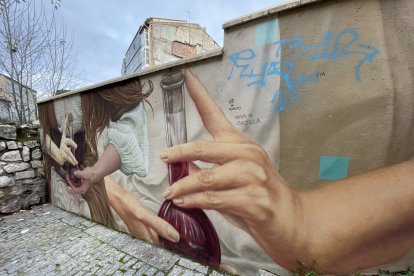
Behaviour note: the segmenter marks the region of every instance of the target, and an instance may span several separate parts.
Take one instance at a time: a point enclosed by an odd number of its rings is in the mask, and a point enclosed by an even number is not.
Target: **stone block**
[[[36,178],[29,179],[25,179],[20,181],[16,181],[16,185],[17,184],[21,182],[24,184],[25,190],[27,190],[39,192],[43,193],[47,191],[47,188],[46,181],[44,178],[40,177],[36,177]]]
[[[10,163],[3,167],[6,172],[8,173],[12,173],[25,170],[31,167],[29,163],[21,162],[17,163]]]
[[[43,168],[38,168],[36,172],[37,172],[37,176],[41,177],[45,177],[45,173]]]
[[[0,188],[5,187],[13,186],[15,184],[15,180],[11,177],[5,176],[0,176]]]
[[[1,156],[0,160],[5,161],[14,162],[23,160],[22,159],[20,153],[18,150],[14,150],[12,151],[6,152]]]
[[[27,170],[29,171],[16,172],[15,175],[15,180],[26,179],[30,178],[34,178],[35,176],[35,174],[33,170]]]
[[[30,148],[34,148],[38,146],[39,146],[41,145],[37,142],[39,141],[33,140],[31,141],[27,141],[23,142],[23,145],[28,147]]]
[[[20,149],[22,149],[23,145],[23,143],[21,142],[17,142],[17,147]]]
[[[33,193],[26,197],[23,203],[24,206],[30,206],[34,205],[39,204],[41,200],[41,196],[37,193]]]
[[[15,196],[23,194],[25,190],[24,189],[22,185],[20,183],[19,185],[15,185],[11,188],[10,193],[10,194]]]
[[[35,120],[32,122],[32,126],[35,128],[40,128],[40,121],[39,120]]]
[[[38,149],[35,149],[33,150],[31,155],[33,160],[37,160],[41,159],[42,155],[42,154],[41,150],[37,148]]]
[[[0,138],[3,138],[11,140],[15,140],[16,138],[16,128],[15,126],[5,125],[0,125]]]
[[[38,134],[38,129],[28,124],[25,124],[20,126],[20,132],[22,136],[26,137],[30,137],[37,136]]]
[[[22,152],[23,161],[27,162],[28,161],[30,160],[30,151],[29,147],[25,146],[24,145]]]
[[[47,182],[46,181],[45,179],[40,177],[35,177],[37,178],[27,179],[22,180],[22,183],[26,185],[42,185]]]
[[[6,149],[6,143],[3,141],[1,141],[0,144],[0,151],[2,151]]]
[[[6,144],[8,149],[11,150],[18,149],[18,146],[16,142],[14,141],[7,141]]]
[[[43,162],[39,160],[33,160],[35,161],[31,161],[30,163],[33,169],[34,168],[43,168]]]
[[[16,196],[16,197],[8,199],[1,203],[0,204],[0,213],[11,213],[19,211],[23,205],[24,200],[18,196]]]

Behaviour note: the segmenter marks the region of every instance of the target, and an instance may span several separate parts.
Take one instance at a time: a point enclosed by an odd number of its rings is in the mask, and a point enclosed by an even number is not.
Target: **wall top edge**
[[[283,11],[291,9],[310,4],[323,1],[325,0],[292,0],[287,2],[286,2],[276,6],[260,10],[231,20],[227,21],[223,23],[222,28],[226,30],[226,29],[243,24],[248,22],[273,15]]]
[[[156,72],[175,67],[182,66],[196,62],[205,60],[223,55],[223,48],[218,49],[206,52],[193,57],[185,58],[171,62],[151,67],[152,68],[145,69],[138,72],[123,76],[111,79],[98,83],[76,89],[70,91],[59,95],[53,96],[37,102],[39,104],[54,100],[61,98],[67,97],[75,94],[85,92],[102,87],[115,84],[121,82],[155,73]]]

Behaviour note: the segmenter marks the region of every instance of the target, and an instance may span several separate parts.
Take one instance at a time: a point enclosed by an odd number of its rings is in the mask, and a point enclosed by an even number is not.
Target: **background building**
[[[22,123],[30,123],[37,119],[37,108],[36,110],[37,93],[36,91],[26,86],[20,86],[16,81],[12,81],[7,75],[0,74],[0,122],[18,122],[19,118],[17,110],[21,110],[22,118]],[[12,84],[14,84],[16,93],[16,99],[18,107],[16,109],[16,103],[13,95]],[[23,87],[20,94],[19,87]]]
[[[126,75],[146,68],[152,66],[169,62],[186,57],[192,56],[219,48],[221,48],[199,24],[191,23],[181,20],[166,19],[160,18],[148,18],[139,29],[125,55],[122,66],[122,75]]]

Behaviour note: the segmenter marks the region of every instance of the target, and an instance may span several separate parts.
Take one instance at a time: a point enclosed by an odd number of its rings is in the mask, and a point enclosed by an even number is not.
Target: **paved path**
[[[9,216],[0,217],[0,276],[7,275],[148,275],[166,275],[170,276],[177,275],[226,275],[222,273],[156,246],[92,222],[75,214],[70,213],[50,205],[46,204],[27,211],[23,211]]]

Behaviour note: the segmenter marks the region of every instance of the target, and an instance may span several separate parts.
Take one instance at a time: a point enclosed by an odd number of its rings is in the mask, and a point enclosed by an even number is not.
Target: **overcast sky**
[[[119,1],[113,0],[62,0],[60,8],[56,12],[58,17],[65,25],[69,33],[73,33],[73,50],[77,52],[79,68],[83,70],[84,74],[83,86],[120,76],[122,62],[124,55],[137,31],[140,25],[149,17],[157,17],[187,20],[205,27],[207,31],[221,47],[223,43],[223,35],[222,24],[228,20],[285,2],[286,0],[166,0],[123,0]]]

